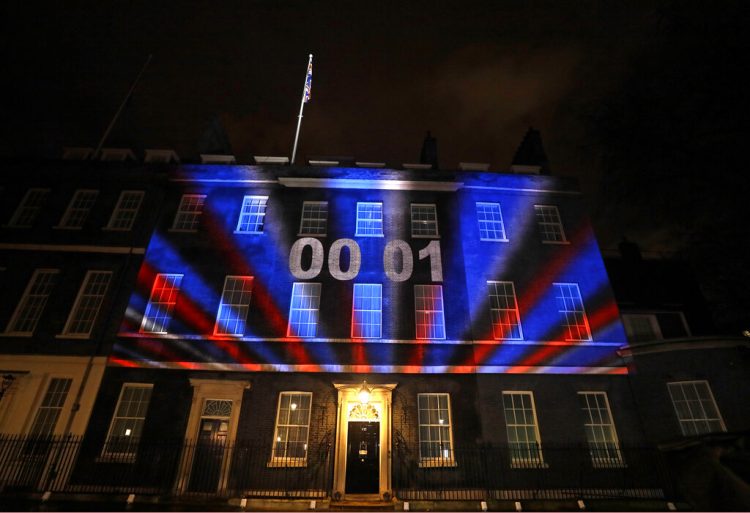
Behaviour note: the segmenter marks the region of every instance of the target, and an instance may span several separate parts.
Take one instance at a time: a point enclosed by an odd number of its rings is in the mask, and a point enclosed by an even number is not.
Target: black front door
[[[217,492],[224,456],[225,445],[228,429],[228,419],[201,419],[201,423],[192,466],[189,490],[195,492]]]
[[[379,422],[348,422],[347,460],[346,473],[346,484],[345,489],[346,493],[379,493],[379,430],[380,426]]]

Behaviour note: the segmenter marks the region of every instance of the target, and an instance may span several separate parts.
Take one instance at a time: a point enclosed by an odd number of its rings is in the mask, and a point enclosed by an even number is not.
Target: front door
[[[349,421],[348,426],[348,435],[346,465],[346,482],[345,489],[346,493],[379,493],[380,429],[380,421]]]
[[[189,490],[195,492],[216,492],[221,474],[224,457],[225,447],[229,424],[228,419],[222,419],[202,418],[196,444],[190,480]]]

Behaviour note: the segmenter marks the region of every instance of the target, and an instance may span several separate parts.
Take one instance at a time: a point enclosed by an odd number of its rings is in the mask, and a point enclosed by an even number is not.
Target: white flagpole
[[[305,74],[305,84],[303,85],[303,89],[301,102],[300,109],[298,117],[298,121],[292,154],[291,159],[291,165],[293,165],[295,161],[298,139],[302,120],[306,94],[307,82],[307,74],[311,64],[313,56],[312,54],[309,54],[309,59]]]

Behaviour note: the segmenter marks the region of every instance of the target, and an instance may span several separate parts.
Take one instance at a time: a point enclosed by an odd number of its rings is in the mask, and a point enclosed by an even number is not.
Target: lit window
[[[707,433],[727,431],[707,381],[668,382],[668,388],[683,436],[694,436]]]
[[[152,333],[167,333],[168,325],[171,319],[172,312],[176,304],[182,279],[184,275],[180,274],[157,274],[146,310],[144,316],[141,328],[141,332]]]
[[[556,206],[542,205],[535,205],[534,207],[542,241],[544,243],[567,243],[558,209]]]
[[[60,415],[72,383],[72,379],[66,378],[52,378],[41,403],[37,411],[29,432],[30,437],[45,437],[53,434]]]
[[[197,230],[205,202],[206,195],[187,194],[182,196],[172,227],[172,231],[182,231],[193,232]]]
[[[427,238],[439,236],[437,223],[436,206],[433,204],[411,204],[411,236],[417,238]]]
[[[82,228],[88,216],[90,211],[97,199],[99,191],[95,190],[77,190],[70,202],[59,224],[59,228],[74,229],[78,229]]]
[[[414,285],[415,297],[415,313],[416,335],[416,339],[445,339],[445,326],[443,304],[442,285]]]
[[[616,467],[622,466],[623,464],[618,438],[612,418],[607,396],[605,392],[579,392],[578,395],[585,420],[584,425],[592,462],[595,468]]]
[[[122,387],[102,453],[102,456],[130,458],[135,457],[139,441],[142,436],[144,422],[152,394],[153,384],[134,384],[126,383]]]
[[[511,467],[534,467],[543,466],[544,462],[542,453],[533,397],[532,392],[502,392],[504,413],[511,459]]]
[[[493,335],[496,340],[523,340],[523,335],[513,282],[501,281],[487,281],[490,300],[490,311],[493,329]]]
[[[327,232],[328,206],[328,202],[304,202],[303,205],[300,227],[298,235],[314,235],[325,236]]]
[[[32,335],[36,327],[47,302],[49,296],[56,283],[59,270],[55,269],[38,269],[34,273],[28,284],[5,332],[20,335]]]
[[[292,337],[297,337],[308,338],[316,336],[318,320],[321,287],[321,283],[302,283],[298,282],[293,284],[292,296],[290,306],[289,320],[287,336]]]
[[[246,322],[249,310],[253,281],[253,277],[249,276],[226,276],[223,290],[217,316],[214,334],[219,335],[231,335],[240,336],[245,333]]]
[[[298,466],[305,465],[308,448],[308,440],[312,394],[308,392],[281,392],[279,396],[271,464],[281,466]]]
[[[352,332],[352,338],[381,338],[382,311],[382,285],[378,284],[354,284],[353,299]]]
[[[28,228],[32,227],[42,208],[45,204],[50,191],[49,189],[42,189],[34,188],[27,191],[9,222],[9,226],[17,228]]]
[[[480,235],[480,239],[484,241],[507,241],[502,214],[499,203],[491,203],[477,202],[476,206]]]
[[[133,226],[144,196],[144,191],[122,191],[119,197],[118,201],[107,226],[109,230],[127,231],[131,230]]]
[[[376,237],[383,237],[383,207],[382,203],[368,202],[357,202],[356,227],[355,236]]]
[[[244,196],[241,210],[236,230],[239,233],[263,233],[265,217],[268,196]]]
[[[565,341],[591,341],[591,335],[587,318],[583,303],[578,285],[574,283],[554,283],[556,290],[556,294],[557,306],[562,318],[562,323],[565,329]]]
[[[449,394],[443,393],[430,393],[428,394],[418,394],[420,466],[454,466],[454,459],[452,437],[452,426]]]
[[[112,273],[105,271],[89,271],[86,275],[68,319],[65,326],[63,333],[70,336],[78,336],[88,338],[93,328],[109,285]]]

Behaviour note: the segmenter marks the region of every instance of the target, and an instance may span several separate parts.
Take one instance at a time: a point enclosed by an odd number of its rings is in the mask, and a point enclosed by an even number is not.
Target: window
[[[76,191],[67,208],[59,224],[59,228],[74,229],[80,229],[84,224],[99,194],[99,190],[81,190]]]
[[[578,395],[585,420],[584,425],[592,461],[594,468],[618,467],[623,465],[622,455],[620,450],[618,438],[612,418],[607,396],[605,392],[579,392]]]
[[[240,214],[236,230],[239,233],[263,233],[265,217],[268,196],[244,196]]]
[[[477,202],[476,206],[480,235],[480,240],[487,241],[507,241],[501,209],[499,203],[491,203]]]
[[[88,338],[93,328],[104,298],[106,294],[112,273],[105,271],[89,271],[86,275],[68,319],[65,326],[63,333],[70,336],[77,336]]]
[[[532,392],[514,392],[502,392],[504,412],[512,467],[535,467],[544,465]]]
[[[303,207],[299,232],[298,235],[314,235],[325,236],[327,232],[328,206],[328,202],[304,202]]]
[[[108,230],[128,231],[132,229],[144,196],[144,191],[137,191],[127,190],[121,192],[118,201],[107,226]]]
[[[454,466],[454,459],[452,437],[450,402],[449,393],[429,393],[427,394],[418,394],[420,457],[420,466]]]
[[[513,282],[501,281],[487,281],[490,301],[490,311],[493,330],[493,335],[496,340],[523,340],[523,335]]]
[[[287,335],[289,337],[296,337],[307,338],[316,336],[317,328],[320,299],[321,283],[302,283],[298,282],[293,284],[292,296],[290,306],[289,321]]]
[[[29,432],[30,437],[45,437],[53,435],[58,420],[72,383],[72,379],[66,378],[52,378],[41,403],[37,411]]]
[[[589,326],[586,314],[578,285],[574,283],[554,283],[556,290],[556,296],[557,306],[562,318],[562,322],[565,329],[564,335],[566,341],[591,341],[591,336]]]
[[[537,221],[540,231],[542,243],[567,243],[558,209],[556,206],[540,205],[534,205]]]
[[[445,325],[443,307],[442,285],[415,285],[415,313],[416,335],[416,339],[445,339]]]
[[[140,384],[126,383],[122,387],[102,453],[103,456],[131,458],[135,457],[139,441],[142,435],[146,415],[152,394],[153,384]]]
[[[667,385],[683,436],[693,436],[706,433],[727,431],[707,381],[686,381],[684,382],[674,382]]]
[[[144,316],[141,328],[141,332],[154,333],[166,333],[173,309],[175,307],[182,279],[184,275],[180,274],[157,274],[146,310]]]
[[[305,465],[307,453],[312,393],[306,392],[281,392],[279,397],[271,465],[286,466]]]
[[[232,335],[239,336],[244,335],[251,297],[253,281],[253,277],[249,276],[226,276],[224,286],[215,324],[214,335]]]
[[[629,341],[635,343],[649,341],[661,340],[662,338],[656,316],[652,314],[623,314],[622,318]]]
[[[384,233],[383,230],[383,207],[382,203],[366,202],[357,202],[356,227],[355,236],[376,237],[382,237]]]
[[[430,238],[439,236],[437,223],[436,206],[433,204],[411,204],[411,235],[415,238]]]
[[[28,228],[32,227],[43,205],[45,204],[50,191],[49,189],[32,188],[27,191],[13,215],[8,226],[19,228]]]
[[[351,334],[352,338],[381,338],[382,312],[382,284],[354,284],[353,299],[353,308]]]
[[[49,296],[56,283],[57,277],[59,270],[55,269],[38,269],[33,274],[16,309],[6,330],[7,333],[22,335],[32,335],[44,309]]]
[[[182,196],[172,227],[172,231],[180,231],[193,232],[197,230],[204,205],[206,196],[204,195],[187,194]]]

